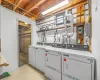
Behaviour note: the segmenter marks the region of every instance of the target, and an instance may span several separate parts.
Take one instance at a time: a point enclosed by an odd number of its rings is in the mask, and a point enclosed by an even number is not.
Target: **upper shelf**
[[[37,33],[42,32],[48,31],[57,30],[65,28],[66,27],[56,27],[58,28],[54,28],[45,30],[41,30],[37,31]],[[84,26],[85,23],[83,22],[78,23],[74,24],[74,26],[80,26],[78,25]]]

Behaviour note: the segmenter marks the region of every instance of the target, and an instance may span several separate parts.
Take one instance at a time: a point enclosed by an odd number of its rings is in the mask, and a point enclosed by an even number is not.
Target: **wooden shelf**
[[[5,59],[1,54],[0,52],[0,67],[4,66],[8,66],[9,65],[7,61]]]
[[[85,22],[81,22],[79,23],[75,23],[74,26],[80,26],[78,25],[84,26]]]

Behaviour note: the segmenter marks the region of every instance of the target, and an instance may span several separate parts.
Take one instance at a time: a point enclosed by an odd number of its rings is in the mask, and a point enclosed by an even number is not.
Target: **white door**
[[[30,48],[29,46],[29,64],[30,64],[35,67],[36,66],[35,61],[36,52],[35,48],[31,46]]]
[[[52,69],[57,71],[61,71],[61,55],[56,52],[50,51],[49,50],[46,54],[46,66]]]
[[[44,49],[36,48],[36,68],[43,72],[45,72],[44,67],[45,69],[45,50]]]
[[[63,63],[63,69],[64,67],[63,72],[66,76],[67,74],[67,77],[73,80],[73,79],[78,80],[92,80],[92,75],[91,77],[92,71],[92,65],[88,63],[76,60],[70,58],[66,58],[66,59]]]

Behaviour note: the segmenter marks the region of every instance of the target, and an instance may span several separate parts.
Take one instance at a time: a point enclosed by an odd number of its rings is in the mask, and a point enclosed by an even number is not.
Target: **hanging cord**
[[[46,41],[46,31],[44,31],[41,36],[43,36],[42,39],[43,43],[44,42]],[[42,28],[46,28],[44,29],[47,30],[47,26],[46,27],[42,27]]]
[[[70,39],[74,34],[74,28],[73,26],[73,31],[72,35],[68,36],[70,35],[66,36],[69,38],[69,41],[66,41],[69,42],[70,45]]]
[[[69,36],[67,31],[67,29],[68,31],[67,26],[65,18],[66,20],[66,16],[63,17],[65,17],[64,21],[65,19],[64,23],[65,27],[66,32],[65,30],[65,35],[63,35],[63,44],[64,42],[64,37],[67,36],[66,39],[67,44],[68,43],[68,41],[70,45],[70,39],[74,34],[74,28],[73,26],[73,31],[72,35]],[[69,39],[69,41],[67,40]]]
[[[97,13],[98,9],[98,1],[96,0],[96,6],[95,10]],[[88,0],[88,4],[91,2]],[[89,7],[90,8],[91,4]],[[89,9],[89,10],[90,10],[91,9]]]
[[[85,27],[90,27],[90,22],[85,22],[84,28]],[[88,37],[89,41],[90,40],[90,36],[86,36],[84,37]],[[86,39],[86,43],[89,47],[89,44],[88,44]]]
[[[44,34],[44,41],[46,42],[47,41],[46,36],[46,32],[48,31],[45,31]],[[48,28],[48,26],[46,24],[45,30],[49,29]]]
[[[66,23],[66,16],[64,16],[64,23],[65,29],[65,33],[66,34],[62,35],[63,41],[63,45],[64,43],[64,37],[67,36],[67,32]],[[67,38],[66,39],[67,41]]]
[[[54,44],[56,41],[56,36],[58,33],[57,28],[56,31],[54,35]]]
[[[42,40],[44,43],[44,38],[45,32],[43,32],[41,36],[42,36]]]
[[[90,27],[91,26],[90,23],[91,9],[91,0],[88,0],[89,11],[89,15],[85,22],[84,29],[86,27]],[[86,36],[84,37],[88,37],[86,40],[86,45],[88,45],[89,47],[88,40],[89,39],[90,41],[91,36]],[[96,0],[96,6],[95,11],[98,11],[98,1]],[[84,17],[85,19],[85,16]]]
[[[54,34],[54,44],[56,41],[56,36],[58,33],[57,28],[56,31]],[[54,25],[57,26],[56,23],[56,17],[54,18],[55,20]]]
[[[41,35],[42,42],[44,42],[44,31]],[[46,27],[42,27],[41,29],[42,29]]]

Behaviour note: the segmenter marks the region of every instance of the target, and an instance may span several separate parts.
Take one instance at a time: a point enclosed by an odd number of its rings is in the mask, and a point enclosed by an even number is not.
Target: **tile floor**
[[[10,72],[11,76],[3,79],[1,80],[50,80],[46,78],[43,73],[39,71],[31,66],[27,64],[23,66],[11,73]]]

